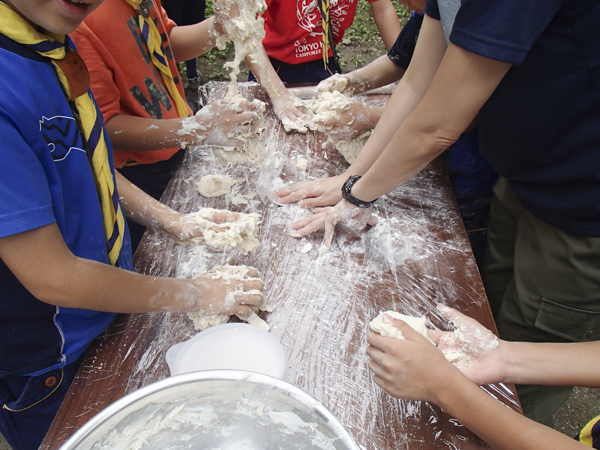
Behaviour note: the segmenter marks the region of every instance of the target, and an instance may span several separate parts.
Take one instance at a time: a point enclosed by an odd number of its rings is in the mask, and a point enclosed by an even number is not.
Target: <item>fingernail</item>
[[[385,323],[392,323],[392,317],[387,314],[384,314],[382,318],[382,321]]]

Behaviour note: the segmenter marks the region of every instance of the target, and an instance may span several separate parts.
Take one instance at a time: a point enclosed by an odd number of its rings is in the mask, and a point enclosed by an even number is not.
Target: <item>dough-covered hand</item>
[[[322,249],[326,251],[330,248],[333,238],[336,225],[341,223],[345,227],[358,233],[363,230],[366,226],[377,224],[377,218],[372,214],[373,208],[358,208],[345,200],[341,200],[335,207],[313,208],[313,214],[307,218],[293,223],[290,226],[295,230],[291,235],[295,237],[300,237],[311,233],[325,227],[325,234]]]
[[[297,202],[301,208],[308,208],[330,206],[337,204],[342,198],[341,189],[348,176],[341,175],[328,178],[319,179],[281,188],[276,193],[279,197],[279,201],[283,204],[287,204]]]
[[[461,373],[449,363],[440,350],[433,345],[423,336],[403,321],[384,316],[384,320],[388,319],[392,325],[400,330],[405,339],[401,340],[383,336],[373,331],[367,337],[368,346],[366,351],[371,360],[368,365],[374,375],[374,381],[393,397],[437,403],[439,393],[448,388],[450,377]]]
[[[297,97],[287,91],[286,93],[278,97],[271,97],[273,108],[278,118],[282,121],[286,119],[292,122],[302,121],[303,119],[310,112],[303,106],[301,106],[301,102]]]
[[[334,74],[334,75],[323,80],[316,86],[316,93],[331,92],[337,91],[345,94],[351,96],[357,93],[361,92],[360,87],[357,82],[358,80],[350,74]]]
[[[460,341],[454,332],[444,332],[437,330],[429,330],[429,336],[443,352],[450,354],[465,354],[466,357],[459,358],[452,363],[462,371],[464,375],[474,382],[480,385],[503,381],[506,375],[505,365],[503,358],[503,351],[507,343],[498,339],[493,333],[478,322],[454,309],[438,303],[438,309],[442,315],[450,321],[459,331]]]
[[[218,274],[215,270],[210,271],[192,280],[193,283],[200,287],[203,293],[201,304],[196,306],[193,312],[208,315],[222,314],[225,315],[237,315],[241,317],[249,317],[254,311],[249,307],[259,307],[263,302],[263,297],[261,293],[264,287],[263,281],[259,278],[258,271],[254,268],[248,267],[248,271],[241,280],[236,278]],[[233,266],[227,269],[223,268],[221,269],[235,271],[240,269],[236,266]]]
[[[223,36],[227,37],[227,31],[226,33],[227,26],[231,19],[239,16],[239,8],[234,0],[220,0],[213,3],[213,9],[214,13],[212,27],[211,31],[214,36]]]
[[[243,146],[243,142],[238,138],[241,136],[255,134],[258,127],[259,117],[256,111],[256,106],[249,102],[245,101],[239,105],[240,111],[233,110],[229,104],[221,100],[214,100],[197,112],[195,118],[199,125],[204,131],[204,143],[209,145],[224,146]]]
[[[327,134],[338,140],[351,140],[356,138],[375,127],[383,111],[383,108],[369,105],[356,101],[348,109],[336,115],[325,118],[316,118],[315,121],[324,128],[328,130]]]
[[[174,239],[181,242],[188,242],[194,239],[203,237],[203,231],[198,227],[194,217],[190,214],[184,214],[176,213],[173,219],[169,221],[164,230]],[[218,225],[236,221],[240,218],[239,214],[227,211],[220,212],[217,212],[212,219],[215,225],[211,229],[217,232],[227,231]]]

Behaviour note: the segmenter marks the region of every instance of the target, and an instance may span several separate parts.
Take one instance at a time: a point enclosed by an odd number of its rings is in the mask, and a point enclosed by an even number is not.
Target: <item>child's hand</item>
[[[305,115],[309,114],[309,111],[305,108],[297,97],[288,92],[288,93],[277,98],[273,96],[271,100],[275,113],[280,120],[287,119],[293,122],[301,121]]]
[[[342,200],[341,189],[348,176],[341,175],[333,177],[320,179],[301,183],[286,187],[281,188],[275,192],[279,197],[279,201],[283,204],[293,203],[299,201],[298,205],[302,208],[308,208],[329,206],[334,205]]]
[[[259,307],[263,302],[263,297],[261,292],[264,288],[263,282],[258,276],[258,271],[252,267],[248,267],[248,271],[242,280],[218,275],[215,270],[210,271],[203,275],[192,280],[193,283],[202,290],[203,294],[199,303],[190,308],[190,312],[195,312],[208,315],[223,314],[231,315],[235,314],[241,317],[249,317],[253,311],[250,307]],[[234,271],[238,268],[234,266],[230,268],[223,267],[219,270],[230,270]]]
[[[357,101],[350,106],[350,108],[326,120],[318,120],[317,122],[328,129],[327,134],[338,140],[351,140],[356,138],[375,127],[382,113],[383,108],[374,106],[370,106]]]
[[[330,248],[333,238],[336,225],[341,223],[346,227],[358,233],[363,230],[366,226],[377,224],[377,218],[372,215],[373,208],[358,208],[345,200],[341,200],[335,207],[313,208],[313,214],[307,218],[293,223],[290,226],[295,230],[292,234],[293,237],[300,237],[311,233],[325,227],[325,234],[322,246],[322,251],[326,251]]]
[[[317,85],[316,90],[317,94],[325,92],[331,92],[338,91],[347,95],[350,96],[354,95],[355,91],[355,82],[354,77],[350,74],[334,74],[334,75],[323,80]]]
[[[182,214],[173,211],[172,217],[168,220],[164,220],[163,230],[169,234],[174,240],[181,242],[188,242],[196,238],[202,238],[203,236],[202,230],[197,226],[193,217],[189,214]],[[239,218],[239,214],[228,211],[216,212],[213,218],[214,226],[210,228],[215,232],[228,231],[224,228],[218,226],[220,224],[237,221]]]
[[[424,337],[404,322],[390,317],[391,324],[402,332],[405,340],[384,337],[374,331],[369,334],[367,340],[369,344],[366,350],[367,354],[371,359],[369,366],[374,375],[374,381],[392,396],[405,399],[426,401],[438,404],[438,393],[448,388],[449,378],[457,373],[462,376],[447,360],[442,353]]]
[[[450,321],[459,331],[460,341],[454,332],[444,332],[437,330],[429,330],[429,336],[443,352],[461,355],[452,363],[458,368],[471,380],[479,385],[505,381],[506,372],[503,354],[508,343],[497,338],[493,333],[478,322],[454,309],[438,303],[438,309],[442,315]]]
[[[256,108],[251,102],[245,102],[240,104],[241,112],[234,111],[227,103],[220,100],[216,100],[211,102],[197,112],[195,118],[198,124],[201,128],[198,134],[203,137],[202,142],[207,145],[226,146],[243,146],[243,142],[239,141],[239,136],[244,135],[251,135],[257,132],[259,117],[256,112]]]

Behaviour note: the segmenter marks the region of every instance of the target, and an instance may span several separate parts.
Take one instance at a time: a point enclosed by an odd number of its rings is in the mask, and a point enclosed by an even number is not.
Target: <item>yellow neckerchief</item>
[[[146,42],[154,66],[159,70],[164,83],[171,97],[175,103],[179,116],[183,118],[190,116],[190,114],[187,103],[182,97],[176,86],[166,57],[162,49],[162,40],[159,32],[154,22],[150,16],[150,6],[148,0],[125,0],[138,14],[139,27]]]
[[[116,265],[122,245],[124,229],[124,219],[108,157],[107,140],[101,118],[87,89],[89,85],[89,75],[79,55],[72,50],[68,51],[65,46],[66,36],[49,33],[43,33],[37,30],[5,3],[0,2],[0,32],[10,39],[50,59],[77,121],[92,165],[102,210],[109,260],[112,265]]]
[[[318,0],[319,9],[321,14],[322,24],[322,37],[323,41],[322,50],[322,55],[325,69],[331,73],[328,65],[329,61],[328,51],[329,53],[329,46],[333,47],[335,45],[333,39],[333,30],[331,29],[330,12],[330,0]]]

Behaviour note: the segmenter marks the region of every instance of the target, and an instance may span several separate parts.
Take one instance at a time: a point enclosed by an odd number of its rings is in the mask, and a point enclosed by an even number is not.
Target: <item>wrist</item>
[[[499,350],[502,363],[503,376],[501,381],[509,383],[518,383],[519,381],[528,378],[525,376],[526,370],[526,365],[524,365],[521,355],[523,348],[522,342],[513,342],[500,340]]]
[[[480,387],[470,380],[458,369],[454,366],[450,366],[443,379],[437,388],[432,389],[429,396],[429,402],[432,403],[449,412],[459,403],[463,402],[467,396],[467,392],[474,388],[480,391]],[[452,386],[452,389],[448,389],[448,386]]]
[[[351,175],[345,182],[342,188],[342,197],[347,201],[356,206],[360,208],[368,208],[372,206],[377,199],[369,201],[363,200],[355,196],[352,192],[355,184],[361,179],[361,175]]]

